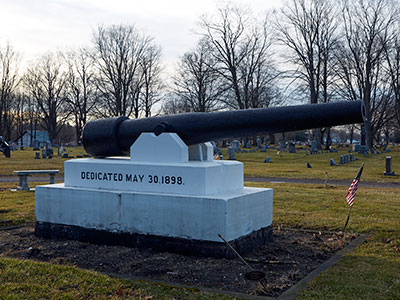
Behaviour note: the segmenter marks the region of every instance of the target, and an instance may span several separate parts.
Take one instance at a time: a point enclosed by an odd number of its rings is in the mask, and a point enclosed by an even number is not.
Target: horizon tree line
[[[232,3],[217,8],[215,14],[203,15],[198,21],[199,42],[181,56],[170,81],[166,81],[161,48],[151,36],[142,32],[133,25],[100,26],[94,31],[91,45],[64,53],[46,53],[36,59],[21,74],[19,67],[21,56],[10,44],[0,47],[0,132],[6,140],[16,139],[26,130],[42,128],[47,131],[52,142],[58,141],[60,131],[68,124],[74,124],[78,144],[84,126],[91,118],[125,116],[137,118],[161,114],[256,108],[290,104],[296,101],[313,104],[334,101],[362,101],[366,107],[365,126],[368,147],[380,142],[382,134],[388,138],[400,124],[400,39],[399,0],[357,0],[353,1],[287,0],[279,10],[267,12],[258,18],[248,9]],[[331,146],[330,128],[313,129],[313,135],[319,145]],[[351,138],[357,125],[347,126]]]

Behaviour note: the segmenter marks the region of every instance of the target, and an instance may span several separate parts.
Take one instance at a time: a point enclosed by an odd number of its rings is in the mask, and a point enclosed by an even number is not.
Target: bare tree
[[[389,75],[389,81],[393,90],[394,104],[397,120],[398,126],[400,126],[400,33],[398,29],[400,25],[400,21],[398,19],[392,30],[392,37],[386,45],[385,50],[385,55],[387,63],[386,71]],[[387,129],[386,132],[390,132]]]
[[[140,110],[140,103],[139,99],[143,76],[140,65],[148,45],[152,40],[150,37],[140,33],[133,25],[129,26],[119,25],[112,25],[108,27],[100,26],[94,34],[94,45],[95,51],[94,55],[96,63],[97,73],[96,81],[99,92],[98,112],[104,116],[121,116],[121,115],[138,117]]]
[[[151,117],[152,109],[154,105],[161,101],[161,92],[164,87],[161,78],[161,74],[162,70],[161,65],[161,48],[156,45],[149,45],[146,49],[140,64],[142,74],[141,99],[143,109],[145,117]]]
[[[201,39],[193,50],[186,53],[182,56],[178,66],[177,74],[174,78],[174,92],[177,98],[177,101],[181,101],[187,111],[202,112],[214,111],[221,108],[221,96],[224,94],[225,90],[222,86],[218,72],[215,71],[214,67],[216,62],[214,58],[210,53],[210,45],[208,44],[206,39]]]
[[[391,98],[389,94],[392,93],[386,86],[384,67],[384,52],[387,46],[389,40],[391,27],[393,26],[398,10],[396,5],[388,0],[367,1],[359,0],[349,1],[345,0],[343,3],[342,15],[344,31],[344,42],[339,60],[342,60],[342,80],[346,89],[349,97],[363,101],[365,105],[366,111],[365,127],[366,129],[366,142],[368,147],[372,147],[374,135],[377,131],[385,122],[378,121],[381,119],[380,114],[384,111],[382,107],[387,107]]]
[[[49,138],[51,142],[56,142],[58,134],[69,115],[66,108],[65,93],[67,78],[67,73],[62,63],[62,55],[59,53],[55,54],[49,53],[42,56],[32,65],[28,68],[24,77],[24,83],[27,94],[36,102],[38,112],[42,119],[43,127],[49,132]]]
[[[66,83],[66,97],[67,109],[73,114],[76,132],[77,143],[80,144],[81,140],[82,130],[88,119],[90,114],[93,110],[95,103],[95,90],[93,66],[94,62],[92,56],[89,55],[85,49],[81,49],[81,50],[68,53],[66,57],[66,61],[68,66],[68,71]]]
[[[292,73],[295,80],[299,80],[306,83],[308,90],[310,104],[329,101],[331,97],[330,89],[331,83],[331,79],[333,75],[330,71],[333,50],[336,44],[336,31],[337,25],[335,19],[335,11],[331,1],[317,0],[291,0],[281,9],[280,19],[277,20],[276,25],[279,33],[278,38],[282,45],[286,46],[290,51],[286,56],[289,63],[293,64],[296,68]],[[321,148],[321,133],[320,129],[316,129],[315,134],[318,145]]]
[[[211,53],[215,61],[214,68],[225,82],[227,92],[227,96],[224,102],[226,106],[237,109],[241,109],[264,106],[269,104],[269,101],[264,101],[265,97],[270,95],[264,93],[270,87],[274,85],[273,79],[276,79],[276,71],[272,64],[271,55],[272,57],[270,26],[268,26],[267,17],[262,23],[255,19],[249,11],[229,3],[224,7],[218,9],[218,14],[202,17],[200,25],[203,30],[203,35],[212,47]],[[260,90],[261,86],[265,90]]]
[[[12,46],[8,44],[4,48],[0,48],[0,134],[3,135],[6,140],[10,140],[11,136],[11,124],[12,120],[11,107],[13,98],[15,94],[15,90],[19,82],[18,73],[18,68],[20,59],[20,55],[14,50]]]

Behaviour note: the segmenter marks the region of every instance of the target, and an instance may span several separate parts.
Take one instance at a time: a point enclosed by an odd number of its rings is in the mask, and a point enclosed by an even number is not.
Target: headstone
[[[24,146],[20,146],[20,150],[23,151],[24,151]]]
[[[222,148],[226,148],[227,146],[227,142],[228,141],[224,140],[222,142]]]
[[[40,159],[40,152],[35,152],[35,159]]]
[[[258,150],[262,149],[262,142],[261,138],[258,137],[256,141],[257,145],[257,149],[260,149]]]
[[[312,168],[311,164],[308,162],[307,163],[307,168]]]
[[[295,144],[293,143],[289,143],[289,153],[296,153]]]
[[[63,148],[61,145],[59,148],[58,146],[58,156],[62,156]]]
[[[366,144],[366,132],[365,125],[362,125],[361,130],[361,146],[365,146]]]
[[[330,158],[330,166],[336,166],[337,165],[334,159],[332,158]]]
[[[229,147],[227,148],[228,160],[235,160],[235,152],[233,148],[231,147]]]
[[[344,154],[344,159],[345,163],[348,163],[349,161],[349,156],[347,153],[345,156]]]
[[[386,153],[391,152],[391,149],[389,148],[385,148],[385,150],[384,150]]]
[[[344,164],[345,162],[344,156],[342,154],[340,157],[340,164]]]
[[[231,143],[230,147],[234,150],[232,151],[239,153],[240,151],[240,141],[238,140],[233,140]]]
[[[384,175],[390,176],[394,176],[395,174],[393,170],[392,169],[392,161],[391,156],[387,156],[385,162],[386,167],[386,171],[385,171]]]
[[[261,149],[260,152],[267,152],[267,150],[265,149]]]
[[[312,142],[311,149],[311,153],[314,154],[318,154],[317,141],[313,140]]]
[[[354,155],[352,154],[350,154],[350,162],[354,161]]]
[[[251,143],[249,140],[246,145],[246,148],[250,149],[251,147]]]
[[[47,148],[46,153],[49,159],[51,159],[53,156],[53,149],[51,148]]]
[[[308,155],[310,154],[308,149],[305,149],[305,154]]]
[[[280,143],[280,148],[279,149],[280,151],[284,151],[286,148],[286,141],[282,140]]]
[[[264,163],[271,163],[271,161],[270,157],[266,157],[264,161]]]
[[[44,149],[42,151],[42,158],[45,159],[47,158],[47,151],[48,150]]]
[[[244,149],[240,152],[243,153],[248,153],[248,151]]]
[[[39,150],[39,142],[37,140],[33,140],[33,150],[35,151]]]
[[[69,158],[69,154],[68,153],[64,153],[62,157],[63,158]]]

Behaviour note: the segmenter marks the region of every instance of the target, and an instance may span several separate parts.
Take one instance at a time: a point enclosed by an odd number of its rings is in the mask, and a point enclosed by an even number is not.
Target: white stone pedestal
[[[159,245],[162,249],[180,252],[179,247],[185,253],[220,256],[226,256],[226,247],[218,237],[218,233],[235,244],[240,251],[253,243],[260,244],[272,238],[272,189],[243,188],[243,164],[235,161],[212,161],[212,146],[207,143],[188,148],[176,134],[167,133],[156,137],[152,134],[142,134],[131,148],[131,159],[119,158],[93,159],[76,159],[65,162],[65,183],[41,186],[36,187],[36,201],[37,235],[83,239],[99,242],[103,240],[124,241],[133,246]]]

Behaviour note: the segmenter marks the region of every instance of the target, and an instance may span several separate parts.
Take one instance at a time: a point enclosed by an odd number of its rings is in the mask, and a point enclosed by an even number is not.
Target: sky
[[[100,25],[123,24],[133,24],[149,35],[154,37],[155,42],[162,47],[164,62],[171,68],[185,52],[190,50],[195,44],[199,37],[195,32],[197,23],[201,15],[215,12],[217,6],[224,2],[213,0],[130,0],[29,0],[0,0],[0,47],[9,42],[17,51],[21,52],[23,66],[45,52],[52,51],[74,49],[90,45],[93,31]],[[235,3],[247,6],[254,12],[259,14],[271,8],[278,8],[281,0],[240,0]]]

